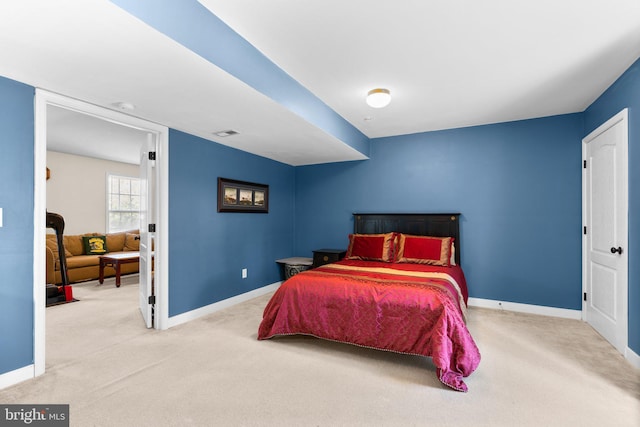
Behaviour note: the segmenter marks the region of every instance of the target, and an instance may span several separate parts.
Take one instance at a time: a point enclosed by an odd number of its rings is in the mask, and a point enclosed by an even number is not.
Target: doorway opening
[[[150,327],[151,323],[145,318],[143,308],[150,312],[149,304],[153,304],[153,312],[156,318],[152,326],[156,329],[166,329],[168,324],[168,182],[168,128],[118,112],[41,90],[37,89],[35,98],[34,199],[34,377],[45,372],[45,352],[46,340],[45,319],[46,315],[44,286],[46,282],[45,265],[45,245],[47,200],[46,193],[47,143],[49,135],[50,119],[59,113],[68,114],[75,114],[80,118],[127,132],[141,135],[146,142],[135,148],[139,151],[135,155],[139,160],[141,155],[148,156],[149,143],[152,143],[155,150],[152,172],[146,176],[153,184],[144,201],[152,201],[144,205],[156,207],[154,213],[145,218],[154,220],[155,230],[153,234],[155,271],[153,275],[148,275],[148,283],[140,283],[140,293],[149,291],[153,279],[154,301],[150,299],[145,301],[145,307],[140,306],[146,326]],[[82,149],[90,150],[90,141],[76,154],[83,155]],[[127,149],[113,149],[116,155],[123,154]],[[101,225],[106,228],[104,221]]]

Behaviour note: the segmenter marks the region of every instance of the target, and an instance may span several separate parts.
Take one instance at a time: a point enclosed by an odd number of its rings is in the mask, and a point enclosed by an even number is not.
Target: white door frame
[[[45,351],[46,337],[45,320],[46,298],[45,291],[46,273],[45,244],[46,222],[46,160],[47,138],[47,106],[52,105],[83,113],[121,125],[157,134],[157,158],[156,167],[159,168],[156,192],[159,202],[159,210],[157,217],[155,248],[156,269],[154,281],[156,300],[155,312],[156,320],[155,329],[168,329],[168,178],[169,151],[168,146],[168,127],[160,125],[115,111],[63,96],[40,89],[36,89],[35,96],[34,185],[34,251],[33,255],[34,261],[33,269],[34,273],[33,291],[34,309],[34,377],[45,373]]]
[[[615,125],[620,122],[624,123],[623,130],[626,144],[622,147],[625,151],[625,158],[628,166],[628,109],[625,108],[594,130],[582,140],[582,158],[585,162],[587,151],[587,144],[601,134]],[[624,356],[629,359],[628,334],[628,262],[627,269],[621,273],[627,276],[626,284],[623,294],[625,314],[622,319],[624,330]],[[587,259],[588,244],[587,236],[582,232],[582,288],[583,296],[587,291],[587,274],[588,270]],[[583,166],[582,173],[582,222],[583,228],[587,226],[587,175],[586,170]],[[582,320],[587,322],[587,303],[582,297]],[[626,242],[617,242],[626,252],[628,249],[628,226],[627,231]],[[628,225],[628,194],[627,192],[627,209],[626,216]],[[627,173],[627,182],[625,186],[628,192],[628,172]]]

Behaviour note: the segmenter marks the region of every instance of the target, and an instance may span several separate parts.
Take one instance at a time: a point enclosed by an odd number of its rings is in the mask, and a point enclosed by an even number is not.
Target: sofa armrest
[[[46,247],[46,284],[55,284],[55,261],[53,252],[50,248]]]

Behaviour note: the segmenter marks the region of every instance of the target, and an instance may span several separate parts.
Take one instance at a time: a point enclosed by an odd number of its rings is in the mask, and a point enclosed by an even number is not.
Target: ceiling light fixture
[[[386,106],[390,103],[391,99],[390,90],[382,88],[377,88],[369,91],[366,100],[368,105],[374,108],[382,108]]]

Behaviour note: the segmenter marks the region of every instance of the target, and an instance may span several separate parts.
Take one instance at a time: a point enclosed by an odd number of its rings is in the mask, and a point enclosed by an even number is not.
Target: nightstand
[[[300,272],[310,269],[312,265],[312,259],[304,257],[292,257],[288,258],[276,260],[277,263],[283,266],[285,280],[291,277]]]
[[[312,268],[315,268],[325,264],[336,262],[341,260],[346,255],[346,251],[342,249],[321,249],[313,251],[313,264]]]

